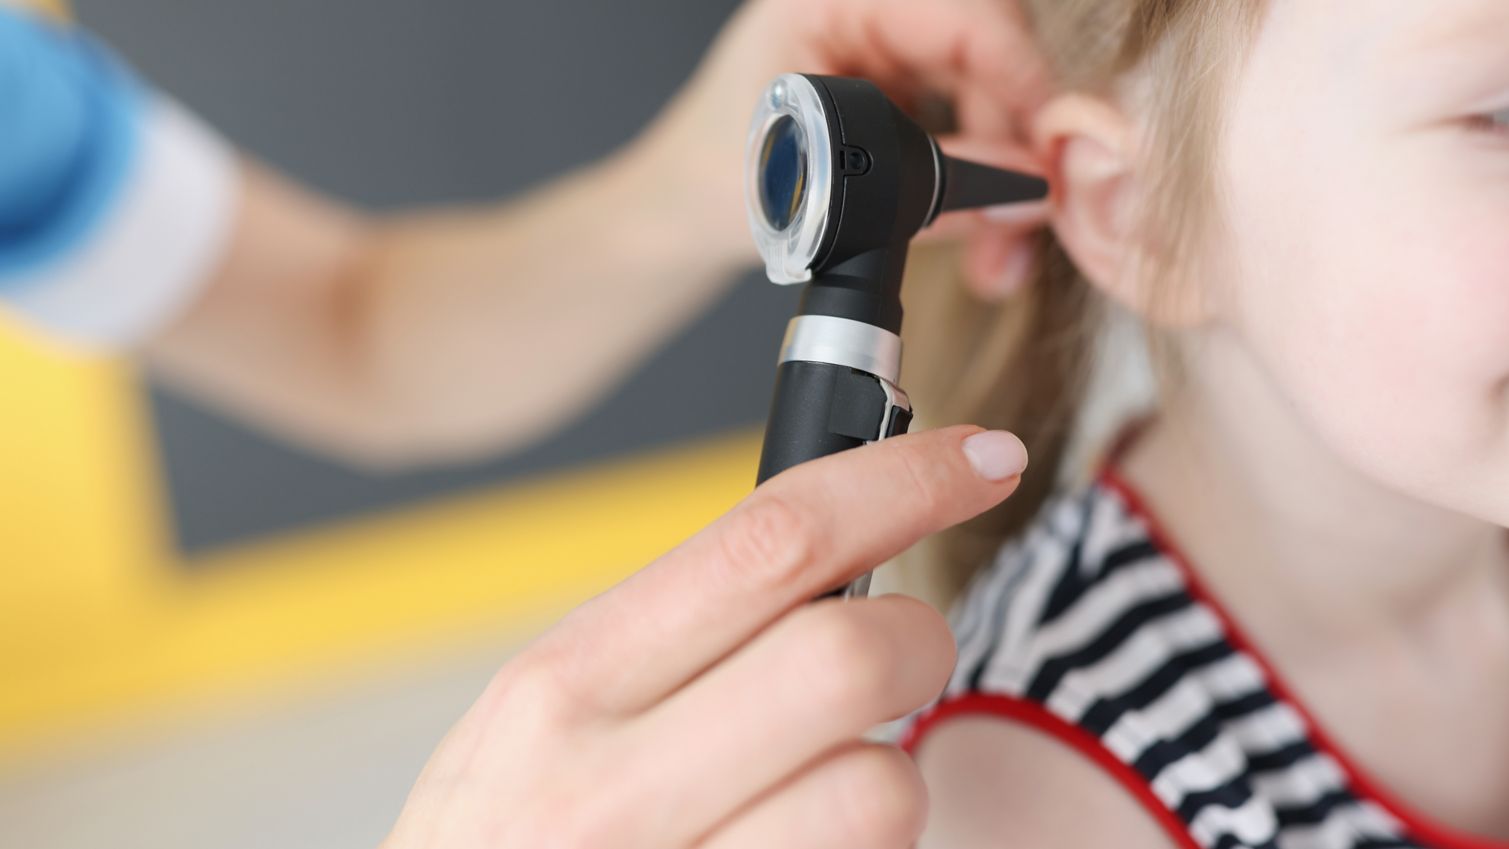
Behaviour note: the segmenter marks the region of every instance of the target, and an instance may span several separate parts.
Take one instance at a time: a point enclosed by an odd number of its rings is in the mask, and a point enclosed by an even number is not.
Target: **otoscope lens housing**
[[[934,139],[871,82],[853,78],[788,74],[773,80],[760,99],[751,128],[744,165],[747,215],[769,278],[779,284],[801,284],[832,278],[803,307],[886,326],[900,322],[899,288],[910,240],[941,213],[1039,199],[1047,195],[1049,185],[1041,178],[945,156]]]
[[[751,126],[746,161],[746,204],[749,221],[770,279],[779,284],[796,284],[809,282],[831,220],[836,149],[822,97],[811,81],[796,73],[779,76],[765,91]]]

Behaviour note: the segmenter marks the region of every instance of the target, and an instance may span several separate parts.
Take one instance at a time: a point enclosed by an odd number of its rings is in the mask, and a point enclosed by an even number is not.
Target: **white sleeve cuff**
[[[190,113],[162,96],[153,96],[145,106],[138,156],[111,210],[87,238],[73,248],[70,254],[9,282],[0,291],[0,300],[46,333],[87,349],[119,350],[141,343],[178,316],[209,280],[229,243],[241,195],[241,176],[236,154],[229,144]]]

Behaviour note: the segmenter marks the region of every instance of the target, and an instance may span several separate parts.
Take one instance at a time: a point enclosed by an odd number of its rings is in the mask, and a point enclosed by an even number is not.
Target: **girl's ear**
[[[1150,314],[1155,304],[1148,296],[1143,233],[1138,225],[1138,209],[1149,187],[1140,131],[1118,106],[1100,98],[1071,93],[1053,99],[1040,110],[1034,122],[1034,144],[1043,162],[1047,163],[1054,188],[1051,217],[1058,239],[1085,277],[1098,289],[1151,323],[1164,325],[1196,323],[1201,318],[1179,304],[1157,303],[1158,315]]]
[[[1049,168],[1054,190],[1052,201],[1052,223],[1059,240],[1084,275],[1102,291],[1133,309],[1142,299],[1129,268],[1134,258],[1131,208],[1137,194],[1138,141],[1126,116],[1110,102],[1084,95],[1072,94],[1054,98],[1039,112],[1034,123],[1034,143]]]

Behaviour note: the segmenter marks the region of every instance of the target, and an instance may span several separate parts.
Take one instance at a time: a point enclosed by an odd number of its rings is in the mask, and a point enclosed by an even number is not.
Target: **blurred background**
[[[626,575],[726,508],[750,488],[778,342],[795,297],[752,276],[587,416],[530,451],[462,468],[386,477],[363,474],[268,440],[157,388],[128,364],[76,361],[0,326],[0,376],[9,402],[0,423],[0,559],[13,583],[0,599],[0,847],[374,847],[385,834],[428,753],[514,648],[575,603]],[[75,0],[72,11],[154,81],[206,117],[246,150],[316,188],[377,208],[508,196],[603,155],[632,137],[689,74],[736,0],[559,0],[532,4],[476,0],[197,0]],[[550,368],[549,362],[498,363],[499,372]]]

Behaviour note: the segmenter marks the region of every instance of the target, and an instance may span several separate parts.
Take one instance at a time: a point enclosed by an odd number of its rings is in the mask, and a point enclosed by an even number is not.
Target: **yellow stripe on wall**
[[[466,644],[480,636],[530,632],[647,563],[715,518],[750,491],[756,464],[758,437],[746,434],[464,497],[447,498],[418,508],[224,551],[188,565],[165,558],[132,575],[143,564],[120,558],[96,576],[129,589],[115,604],[96,604],[88,629],[58,642],[60,625],[49,614],[70,609],[67,586],[52,586],[60,604],[21,618],[5,642],[23,653],[4,652],[0,701],[0,760],[43,753],[78,732],[130,726],[164,710],[226,699],[336,669],[379,665],[387,658]],[[100,592],[86,577],[78,583],[87,595]]]

